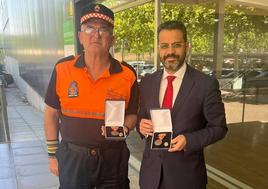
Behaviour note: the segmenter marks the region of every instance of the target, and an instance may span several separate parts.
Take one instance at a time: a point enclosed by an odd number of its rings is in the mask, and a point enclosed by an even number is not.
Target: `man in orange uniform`
[[[80,42],[84,48],[84,52],[80,55],[76,56],[70,56],[59,61],[55,66],[48,88],[45,100],[46,105],[45,110],[45,132],[47,141],[49,158],[49,167],[52,174],[59,175],[60,187],[62,189],[98,188],[96,189],[108,188],[125,189],[129,188],[128,169],[129,150],[126,145],[125,141],[111,141],[105,140],[100,126],[104,125],[105,100],[110,99],[116,100],[118,99],[126,101],[124,128],[127,133],[135,126],[138,101],[138,89],[135,71],[128,65],[124,62],[120,63],[109,54],[109,50],[113,44],[114,40],[113,32],[114,20],[114,15],[112,11],[106,7],[100,4],[91,4],[82,10],[80,22],[81,24],[81,29],[78,34]],[[59,131],[62,139],[59,145]]]

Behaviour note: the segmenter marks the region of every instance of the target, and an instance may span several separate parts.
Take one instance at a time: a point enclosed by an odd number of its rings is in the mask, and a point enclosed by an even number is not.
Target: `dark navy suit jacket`
[[[187,65],[187,68],[179,91],[177,96],[171,113],[173,128],[173,138],[181,134],[185,135],[187,143],[185,151],[175,152],[171,152],[160,150],[150,150],[151,137],[147,138],[140,171],[140,185],[141,189],[157,189],[160,181],[162,166],[164,181],[167,189],[199,189],[206,188],[207,179],[205,163],[203,151],[204,147],[217,141],[223,138],[228,130],[226,124],[224,105],[221,98],[221,94],[218,81],[214,78],[208,76],[194,69]],[[138,116],[138,124],[142,118],[150,119],[150,109],[160,108],[159,99],[160,82],[163,73],[163,69],[143,78],[141,82],[140,91],[140,110]],[[220,158],[220,153],[214,155]],[[138,125],[137,130],[139,131]]]

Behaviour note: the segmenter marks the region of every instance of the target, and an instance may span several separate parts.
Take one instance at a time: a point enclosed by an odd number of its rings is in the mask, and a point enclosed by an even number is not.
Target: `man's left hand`
[[[171,142],[171,148],[167,151],[171,152],[174,152],[184,150],[184,149],[186,145],[186,139],[184,135],[178,135],[178,136],[172,139]]]

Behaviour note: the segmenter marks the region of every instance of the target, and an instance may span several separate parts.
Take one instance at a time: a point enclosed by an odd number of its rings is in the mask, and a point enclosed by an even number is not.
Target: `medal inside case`
[[[126,134],[124,130],[124,126],[105,126],[105,138],[108,139],[124,139],[126,138]]]
[[[154,132],[153,135],[151,145],[151,149],[169,149],[171,145],[172,133],[173,132]]]
[[[126,136],[126,135],[123,124],[124,124],[125,108],[125,101],[121,100],[106,100],[105,105],[105,138],[108,140],[125,140]]]
[[[172,135],[172,125],[171,114],[169,109],[151,109],[150,112],[151,117],[153,125],[154,132],[152,137],[151,144],[151,149],[169,149],[171,145]]]

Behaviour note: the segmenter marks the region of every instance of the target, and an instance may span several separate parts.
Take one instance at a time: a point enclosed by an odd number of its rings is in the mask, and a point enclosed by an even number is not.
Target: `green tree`
[[[224,41],[225,49],[225,53],[233,53],[237,61],[238,59],[238,53],[240,49],[249,53],[256,52],[267,52],[268,36],[267,30],[268,20],[267,16],[258,15],[259,10],[251,7],[244,7],[226,4],[225,9]],[[215,17],[215,3],[199,4],[174,4],[162,3],[161,8],[162,22],[169,20],[181,20],[187,25],[188,35],[193,47],[192,53],[197,54],[212,54],[213,52]],[[120,51],[122,47],[122,43],[125,43],[124,47],[132,53],[140,54],[153,51],[154,33],[154,7],[153,3],[148,3],[143,5],[117,13],[115,17],[115,33],[117,37],[116,51]],[[236,67],[238,70],[238,61],[236,62]]]
[[[152,52],[153,48],[154,27],[153,22],[154,8],[151,2],[138,7],[132,8],[122,12],[117,13],[115,19],[115,32],[117,40],[116,49],[117,50],[121,49],[121,42],[125,42],[125,48],[128,48],[132,53],[141,54],[147,52]]]
[[[268,16],[258,16],[258,12],[255,8],[249,7],[245,7],[229,5],[226,5],[225,10],[225,19],[224,32],[225,36],[224,39],[225,49],[224,49],[226,53],[232,54],[235,59],[235,63],[234,67],[237,71],[239,68],[238,55],[240,51],[248,53],[264,52],[265,47],[267,51],[268,38],[267,40],[268,35],[267,30],[268,29],[266,21]]]

